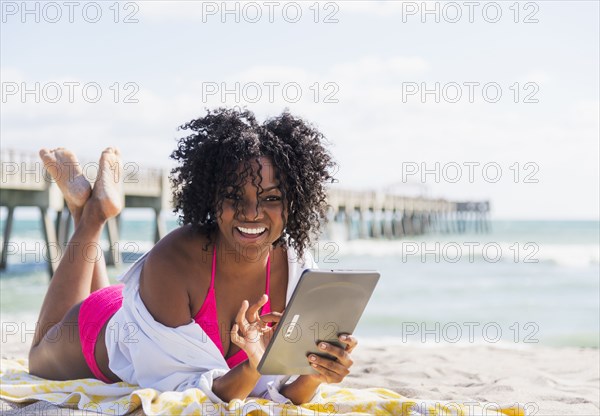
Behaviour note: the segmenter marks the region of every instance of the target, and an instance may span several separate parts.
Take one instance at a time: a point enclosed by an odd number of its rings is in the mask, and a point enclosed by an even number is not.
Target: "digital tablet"
[[[329,356],[317,348],[318,342],[323,341],[344,347],[338,336],[342,334],[352,334],[365,308],[380,277],[380,273],[376,271],[333,270],[308,269],[303,272],[290,300],[258,366],[258,371],[264,375],[290,375],[317,374],[316,370],[310,366],[306,356],[312,353],[322,356]]]

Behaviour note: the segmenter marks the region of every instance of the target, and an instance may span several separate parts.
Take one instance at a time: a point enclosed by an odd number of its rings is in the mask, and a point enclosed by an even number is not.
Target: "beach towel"
[[[515,405],[500,408],[496,405],[477,404],[473,402],[463,403],[430,400],[410,399],[384,388],[353,389],[332,385],[323,385],[319,392],[319,403],[309,403],[298,406],[287,403],[278,403],[262,398],[249,398],[245,400],[233,400],[228,403],[213,403],[200,389],[192,388],[176,392],[170,391],[162,392],[149,388],[142,388],[122,382],[109,384],[93,379],[85,379],[69,381],[50,381],[28,374],[26,359],[2,359],[0,363],[0,399],[21,404],[40,400],[60,406],[83,410],[82,414],[91,415],[96,413],[116,415],[122,415],[133,412],[149,415],[287,415],[354,415],[451,416],[526,416],[523,406]],[[41,406],[34,412],[55,415],[61,414],[54,409]],[[8,411],[9,405],[3,401],[0,410],[3,414]],[[14,414],[31,414],[25,408],[18,410]]]

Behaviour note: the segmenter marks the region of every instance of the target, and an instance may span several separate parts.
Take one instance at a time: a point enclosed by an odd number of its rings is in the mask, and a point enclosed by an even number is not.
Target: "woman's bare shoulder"
[[[146,307],[157,321],[167,326],[174,327],[189,324],[192,319],[190,305],[189,289],[191,277],[199,275],[205,266],[207,256],[198,255],[199,251],[202,251],[207,242],[206,238],[192,230],[191,226],[183,226],[173,231],[162,239],[153,247],[144,264],[140,280],[140,295]]]
[[[194,259],[198,259],[197,252],[206,246],[208,239],[203,235],[193,230],[191,226],[185,225],[170,232],[155,245],[150,252],[148,258],[152,258],[155,261],[164,262],[168,262],[170,267],[176,266],[180,263],[184,264],[188,261]]]

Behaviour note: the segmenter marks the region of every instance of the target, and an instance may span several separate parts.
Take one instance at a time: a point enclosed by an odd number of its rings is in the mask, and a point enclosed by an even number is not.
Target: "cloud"
[[[338,177],[341,186],[349,188],[383,188],[401,179],[402,163],[425,163],[430,169],[436,164],[479,162],[482,166],[490,161],[501,165],[505,176],[499,183],[490,184],[480,179],[477,183],[426,183],[433,195],[451,198],[493,198],[496,213],[505,216],[533,215],[560,216],[571,211],[575,202],[577,215],[591,216],[597,210],[598,100],[582,100],[568,102],[552,100],[529,105],[508,101],[492,104],[479,99],[474,104],[463,100],[455,104],[402,100],[403,80],[440,75],[444,70],[417,56],[390,56],[366,55],[327,67],[312,69],[287,65],[255,65],[223,73],[223,78],[208,81],[230,89],[237,81],[240,90],[252,83],[258,84],[263,96],[258,102],[236,101],[231,93],[223,103],[221,92],[203,97],[206,81],[182,79],[184,87],[170,94],[148,83],[136,93],[137,104],[115,103],[109,100],[93,104],[88,102],[30,103],[11,102],[3,105],[2,124],[3,147],[36,150],[40,147],[66,146],[93,160],[105,146],[114,145],[120,146],[126,160],[149,166],[170,166],[169,155],[175,146],[175,138],[184,135],[176,130],[177,126],[202,114],[204,107],[247,105],[260,119],[277,114],[285,107],[316,124],[334,145],[332,151],[341,168]],[[513,182],[511,167],[517,162],[523,178],[525,163],[536,163],[540,183],[527,186]],[[283,100],[281,86],[293,82],[300,86],[304,95],[297,103]],[[546,70],[522,72],[537,82],[552,82],[553,76]],[[16,68],[2,68],[3,79],[27,80],[26,73]],[[334,96],[339,102],[324,103],[325,82],[335,82],[338,88]],[[273,103],[266,99],[268,82],[278,82]],[[319,83],[320,101],[314,102],[314,84]]]
[[[385,58],[374,56],[367,56],[358,60],[335,65],[331,68],[330,73],[333,79],[358,82],[375,80],[379,82],[388,81],[388,78],[395,78],[408,75],[412,76],[421,75],[430,69],[430,64],[424,59],[420,57],[393,57]]]

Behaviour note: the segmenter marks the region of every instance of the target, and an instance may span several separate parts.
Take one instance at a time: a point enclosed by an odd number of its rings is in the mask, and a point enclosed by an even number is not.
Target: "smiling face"
[[[218,240],[225,250],[239,252],[243,257],[256,259],[258,253],[269,247],[282,236],[284,228],[284,218],[286,218],[285,205],[282,194],[279,188],[280,184],[276,176],[275,168],[270,158],[266,157],[259,157],[260,166],[254,159],[251,163],[252,174],[247,177],[244,184],[237,192],[233,187],[229,187],[226,191],[222,206],[222,212],[217,221],[218,225]],[[243,172],[243,165],[238,169],[238,173]]]

